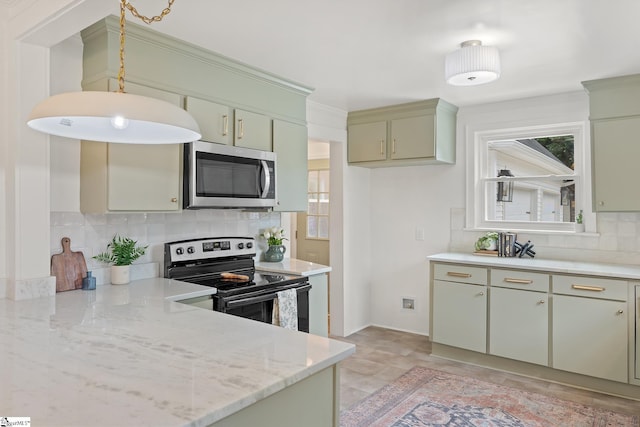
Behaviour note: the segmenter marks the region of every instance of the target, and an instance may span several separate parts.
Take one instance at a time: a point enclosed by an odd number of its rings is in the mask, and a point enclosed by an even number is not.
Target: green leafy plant
[[[577,214],[575,218],[575,222],[578,224],[582,224],[583,222],[583,210],[580,210],[578,214]]]
[[[495,242],[497,245],[498,237],[498,232],[487,232],[486,234],[478,239],[475,244],[475,250],[485,250],[491,247]]]
[[[136,246],[138,242],[126,237],[121,237],[116,234],[107,246],[107,251],[106,251],[95,256],[92,258],[99,261],[112,264],[116,266],[123,266],[130,265],[139,258],[144,255],[148,246]]]

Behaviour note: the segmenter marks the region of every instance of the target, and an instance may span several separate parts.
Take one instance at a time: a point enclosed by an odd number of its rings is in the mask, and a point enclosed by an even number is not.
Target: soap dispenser
[[[96,288],[96,278],[92,276],[92,272],[91,271],[87,271],[87,275],[82,281],[82,289],[85,290],[95,290]]]

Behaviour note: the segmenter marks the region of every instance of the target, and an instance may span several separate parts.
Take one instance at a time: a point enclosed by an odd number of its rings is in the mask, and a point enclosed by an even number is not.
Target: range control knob
[[[243,249],[244,247],[244,243],[240,242],[242,243],[238,243],[237,247],[239,248],[237,249]]]
[[[247,249],[251,249],[253,247],[253,243],[251,242],[247,242],[246,245]]]
[[[176,254],[179,255],[183,255],[184,253],[184,249],[182,247],[178,247],[176,250]]]
[[[191,246],[187,248],[187,253],[189,254],[193,254],[195,252],[195,248],[192,246]]]

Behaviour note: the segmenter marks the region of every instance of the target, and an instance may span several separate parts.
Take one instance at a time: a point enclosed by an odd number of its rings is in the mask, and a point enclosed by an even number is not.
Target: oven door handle
[[[250,304],[263,302],[275,299],[277,298],[277,292],[282,290],[291,289],[296,289],[298,293],[310,290],[313,287],[309,284],[299,287],[293,286],[285,287],[266,294],[263,294],[250,297],[232,300],[227,300],[225,304],[228,309],[240,306],[244,306]]]

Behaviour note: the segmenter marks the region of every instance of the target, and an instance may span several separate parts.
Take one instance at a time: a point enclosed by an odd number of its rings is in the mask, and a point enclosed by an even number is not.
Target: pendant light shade
[[[78,139],[119,143],[160,144],[190,142],[200,139],[201,135],[198,125],[192,116],[184,110],[168,102],[148,97],[119,92],[85,91],[87,92],[70,92],[52,96],[39,103],[32,111],[27,122],[28,126],[36,130],[53,135]]]
[[[495,80],[499,78],[501,70],[499,52],[497,48],[489,46],[483,46],[480,40],[470,40],[462,43],[460,49],[447,55],[445,61],[445,77],[447,83],[456,86],[467,86],[484,84]]]
[[[127,9],[136,17],[148,24],[161,21],[170,11],[175,0],[168,0],[168,5],[159,15],[151,17],[140,15],[134,6],[127,0],[120,0],[120,47],[119,52],[120,66],[118,74],[119,90],[115,92],[88,91],[84,92],[70,92],[52,96],[39,103],[32,111],[27,121],[29,127],[48,134],[76,139],[117,143],[144,144],[166,144],[196,141],[201,137],[199,127],[194,118],[186,111],[166,101],[125,93],[125,66],[124,62],[125,42],[125,13]]]

